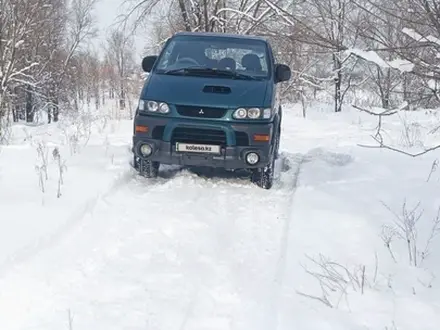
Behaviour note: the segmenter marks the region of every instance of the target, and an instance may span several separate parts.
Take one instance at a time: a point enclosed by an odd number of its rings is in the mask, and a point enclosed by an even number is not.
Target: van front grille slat
[[[220,130],[208,129],[194,128],[182,127],[178,127],[173,130],[173,132],[171,141],[173,145],[177,142],[185,143],[204,144],[220,145],[225,146],[227,142],[226,135],[225,131]]]
[[[176,105],[176,109],[178,113],[182,116],[190,117],[203,118],[212,118],[216,119],[224,117],[228,109],[226,108],[205,107],[201,106],[192,106],[180,105]]]

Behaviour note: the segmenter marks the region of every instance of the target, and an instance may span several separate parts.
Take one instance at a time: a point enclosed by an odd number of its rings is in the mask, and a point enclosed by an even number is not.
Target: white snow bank
[[[0,157],[0,230],[3,258],[0,262],[0,329],[61,329],[67,325],[70,311],[73,329],[212,329],[382,329],[395,327],[400,330],[437,329],[440,319],[440,292],[438,284],[440,240],[432,239],[429,256],[416,267],[409,264],[406,243],[395,235],[390,244],[392,256],[381,238],[384,228],[396,228],[394,212],[400,215],[405,198],[410,210],[419,202],[424,212],[417,225],[417,250],[424,251],[440,201],[438,194],[439,173],[428,174],[438,154],[430,154],[414,159],[384,150],[360,148],[358,144],[374,143],[370,136],[374,131],[378,119],[351,109],[335,115],[327,105],[314,105],[303,120],[299,105],[284,110],[282,156],[277,165],[277,183],[272,191],[264,191],[250,184],[247,178],[220,172],[214,177],[203,177],[176,167],[163,167],[160,178],[152,181],[142,180],[132,175],[128,167],[131,121],[112,122],[114,129],[94,130],[88,145],[70,157],[64,148],[68,169],[61,199],[56,198],[56,172],[51,162],[49,185],[43,206],[34,167],[35,149],[22,143],[17,135],[13,146],[5,148]],[[420,122],[420,139],[430,136],[429,144],[439,142],[438,137],[425,133],[438,121],[433,114],[410,112],[404,118],[407,123]],[[391,143],[399,145],[402,135],[402,117],[385,117],[382,124]],[[58,143],[62,132],[44,126],[28,130],[39,136],[44,133],[50,143]],[[321,286],[318,278],[324,271],[331,271],[334,281],[324,278]],[[13,257],[26,246],[30,247],[21,259]]]
[[[36,253],[39,247],[48,244],[70,230],[72,225],[90,211],[93,202],[120,180],[121,173],[126,164],[128,155],[125,131],[129,130],[129,123],[122,123],[123,136],[113,133],[121,128],[119,123],[115,122],[97,131],[97,123],[91,125],[92,135],[85,148],[85,139],[81,139],[76,145],[74,137],[76,129],[66,127],[63,131],[58,128],[63,125],[41,125],[37,126],[17,125],[13,126],[13,139],[10,145],[1,147],[0,160],[0,207],[1,211],[0,232],[0,275],[2,266],[26,259]],[[59,166],[53,155],[54,149],[58,148],[62,162],[66,162],[61,189],[61,198],[58,198]],[[43,186],[39,185],[41,177]],[[2,219],[12,219],[12,221],[6,221]],[[111,145],[107,139],[112,139]]]

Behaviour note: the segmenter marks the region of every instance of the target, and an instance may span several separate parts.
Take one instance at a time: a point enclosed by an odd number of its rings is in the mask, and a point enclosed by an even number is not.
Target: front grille
[[[226,145],[226,133],[221,130],[205,129],[195,128],[179,127],[174,129],[171,141],[174,145],[175,142],[201,144]]]
[[[222,108],[208,107],[198,106],[200,107],[195,106],[177,105],[176,104],[176,109],[179,114],[183,116],[191,117],[206,118],[221,118],[226,114],[227,110],[228,109]]]
[[[165,126],[157,126],[153,129],[152,134],[152,138],[155,139],[161,140],[163,139],[163,135],[165,128]]]
[[[249,146],[249,138],[247,133],[245,132],[235,131],[236,141],[236,145],[239,146]]]

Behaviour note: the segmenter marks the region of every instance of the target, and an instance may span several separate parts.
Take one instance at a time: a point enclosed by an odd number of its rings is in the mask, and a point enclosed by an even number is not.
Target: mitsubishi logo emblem
[[[200,109],[199,114],[199,115],[203,115],[204,113],[203,109]]]

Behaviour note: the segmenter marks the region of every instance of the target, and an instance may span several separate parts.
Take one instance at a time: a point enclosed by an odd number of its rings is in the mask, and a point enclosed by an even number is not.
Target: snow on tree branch
[[[380,67],[385,68],[391,68],[396,69],[402,72],[411,72],[414,68],[415,65],[409,61],[401,59],[397,59],[390,61],[386,61],[381,58],[375,51],[366,51],[358,49],[349,49],[345,52],[352,54],[372,63],[373,63]]]
[[[440,39],[434,36],[430,35],[426,36],[428,37],[423,36],[415,31],[415,30],[407,28],[405,28],[401,31],[413,39],[418,42],[428,42],[440,46]]]

